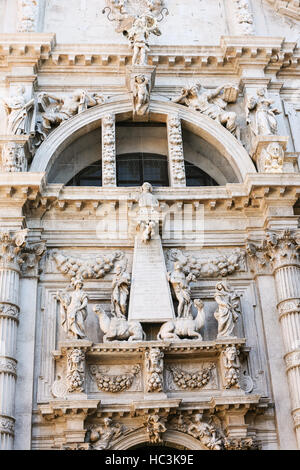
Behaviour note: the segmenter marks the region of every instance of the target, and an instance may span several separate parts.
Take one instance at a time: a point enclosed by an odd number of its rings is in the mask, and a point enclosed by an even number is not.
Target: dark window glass
[[[80,172],[75,176],[68,182],[67,186],[102,186],[102,161],[99,161],[90,166],[89,166]]]
[[[185,161],[186,181],[186,185],[189,186],[218,186],[218,185],[215,180],[202,170],[191,163]]]
[[[136,154],[131,154],[121,155],[117,157],[117,184],[119,187],[140,186],[145,182],[149,182],[154,186],[169,186],[168,167],[167,157],[155,154],[144,154],[138,153]]]

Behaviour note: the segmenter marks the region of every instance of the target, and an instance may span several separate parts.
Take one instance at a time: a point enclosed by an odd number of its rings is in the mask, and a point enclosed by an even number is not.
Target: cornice
[[[276,12],[283,15],[298,21],[300,20],[300,4],[299,0],[266,0],[268,4],[272,5],[272,6]]]
[[[284,37],[234,36],[221,36],[220,46],[188,46],[152,45],[149,54],[149,64],[157,67],[157,74],[200,73],[220,73],[240,74],[242,68],[247,67],[262,69],[269,73],[277,73],[282,71],[286,74],[300,71],[300,50],[295,42],[285,42]],[[13,34],[0,34],[0,68],[10,69],[14,65],[29,65],[36,66],[41,73],[87,72],[87,68],[91,72],[119,75],[125,73],[125,66],[131,63],[132,51],[128,45],[95,44],[56,44],[55,34],[27,33]]]

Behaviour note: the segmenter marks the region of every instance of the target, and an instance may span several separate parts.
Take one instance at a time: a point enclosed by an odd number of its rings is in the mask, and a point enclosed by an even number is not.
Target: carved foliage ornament
[[[235,12],[237,22],[239,26],[239,32],[242,34],[247,35],[251,35],[255,34],[254,21],[254,19],[249,2],[248,0],[233,0],[233,1],[235,5],[236,13]]]
[[[176,385],[182,389],[187,390],[201,389],[208,384],[211,378],[211,372],[215,367],[214,363],[210,367],[202,369],[201,371],[191,372],[186,372],[176,367],[169,367],[168,369],[171,373],[174,381]]]
[[[168,126],[169,148],[170,157],[172,174],[173,178],[173,182],[174,186],[179,187],[184,187],[186,184],[186,179],[184,162],[183,147],[182,132],[181,125],[181,121],[178,115],[172,115],[168,117]]]
[[[235,346],[231,346],[226,348],[226,349],[223,353],[223,365],[225,370],[224,377],[225,387],[226,389],[235,388],[239,389],[240,387],[239,381],[240,375],[240,362],[238,357],[239,353]]]
[[[99,390],[104,392],[113,393],[123,392],[124,391],[129,390],[133,383],[135,377],[139,374],[140,370],[140,366],[138,365],[132,367],[131,373],[127,374],[113,375],[108,375],[101,373],[101,366],[93,365],[89,367],[91,374],[94,376]]]
[[[260,245],[250,242],[247,245],[246,250],[250,258],[251,259],[259,263],[261,267],[267,266],[270,264],[275,268],[287,265],[299,265],[299,255],[300,247],[299,242],[289,229],[278,234],[273,232],[268,233],[263,241]]]
[[[75,392],[79,393],[84,391],[85,367],[85,355],[83,351],[79,349],[73,349],[68,351],[67,358],[67,376],[66,376],[68,388],[68,392],[71,393]]]
[[[23,172],[27,171],[27,158],[26,160],[23,144],[19,144],[15,142],[10,142],[2,145],[2,162],[0,166],[0,172]]]
[[[120,262],[125,260],[124,253],[119,251],[105,256],[100,255],[96,255],[94,259],[86,260],[77,257],[63,254],[62,252],[52,251],[52,257],[56,263],[59,271],[70,278],[74,278],[75,277],[85,279],[100,279],[113,270],[116,261]]]
[[[145,359],[146,369],[147,373],[146,392],[159,392],[163,391],[163,376],[164,362],[163,364],[164,353],[158,348],[151,348],[151,350],[146,352]]]
[[[116,186],[116,162],[115,123],[115,116],[111,114],[105,116],[102,120],[102,157],[103,179],[103,185],[112,187]]]
[[[197,280],[199,278],[221,277],[219,276],[225,277],[232,274],[237,271],[245,269],[245,253],[239,249],[234,250],[231,254],[221,255],[202,260],[191,255],[189,255],[177,249],[172,249],[167,252],[167,263],[169,270],[174,262],[178,261],[182,264],[185,274],[193,274]]]

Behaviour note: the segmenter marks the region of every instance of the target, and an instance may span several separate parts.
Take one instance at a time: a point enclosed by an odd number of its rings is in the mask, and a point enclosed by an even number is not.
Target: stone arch
[[[164,445],[182,450],[184,448],[188,450],[208,450],[200,442],[191,436],[175,430],[167,430],[162,436],[163,441]],[[111,449],[114,450],[128,450],[139,445],[149,445],[148,435],[145,428],[139,428],[131,433],[123,436],[115,442]]]
[[[150,106],[150,120],[156,122],[166,122],[168,115],[176,114],[181,118],[183,125],[189,130],[202,138],[218,150],[218,151],[228,162],[230,166],[235,173],[239,182],[243,181],[248,173],[256,173],[255,167],[250,157],[240,142],[239,142],[219,123],[200,113],[171,102],[152,100]],[[65,122],[53,131],[37,151],[32,163],[30,172],[45,172],[48,177],[52,166],[63,150],[78,138],[95,129],[101,126],[101,121],[104,116],[108,114],[115,114],[118,120],[128,120],[132,115],[132,105],[130,97],[128,94],[112,98],[106,103],[90,109],[85,112],[74,117]]]

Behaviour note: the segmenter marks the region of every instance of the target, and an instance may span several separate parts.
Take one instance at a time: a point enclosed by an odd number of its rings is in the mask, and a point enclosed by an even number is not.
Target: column
[[[167,121],[168,140],[169,156],[169,167],[170,185],[173,187],[186,187],[186,178],[184,160],[182,133],[181,121],[178,115],[176,114],[174,115],[169,115]]]
[[[15,395],[16,379],[17,375],[16,346],[17,333],[19,310],[19,289],[21,253],[22,248],[25,244],[26,231],[21,231],[13,234],[9,233],[4,233],[0,234],[0,450],[13,450],[15,417],[14,419]]]
[[[299,245],[289,231],[285,231],[282,235],[269,235],[266,242],[266,253],[271,259],[275,279],[277,294],[277,306],[284,344],[285,353],[284,357],[291,399],[292,405],[292,414],[299,450],[300,448],[300,272]]]
[[[112,114],[107,114],[102,120],[102,187],[116,187],[117,183],[116,172],[116,154],[115,131],[115,116]]]

